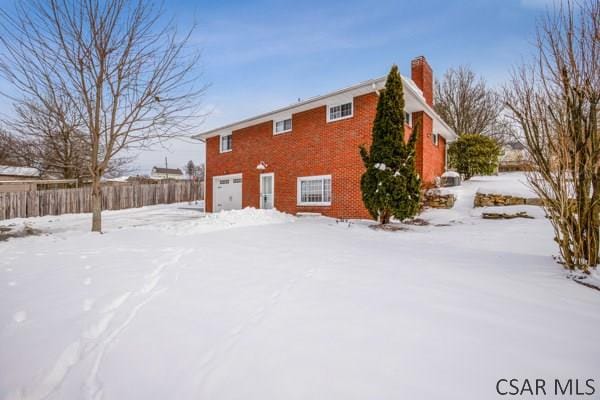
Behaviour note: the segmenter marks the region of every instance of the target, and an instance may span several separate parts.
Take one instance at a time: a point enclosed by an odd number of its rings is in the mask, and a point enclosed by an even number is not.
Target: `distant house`
[[[499,171],[501,172],[520,171],[527,170],[528,164],[529,166],[526,149],[524,145],[517,141],[506,143],[503,148],[503,154],[500,159],[499,166]]]
[[[0,165],[0,181],[15,180],[22,180],[41,179],[41,173],[37,169],[29,167],[24,167],[8,166]]]
[[[29,167],[21,167],[0,165],[0,193],[5,192],[16,192],[36,190],[37,186],[37,182],[41,179],[41,174],[37,169]]]
[[[157,167],[152,167],[151,178],[156,179],[185,179],[185,175],[183,173],[180,169],[165,168]]]
[[[104,185],[120,185],[143,184],[154,184],[159,183],[162,178],[152,178],[146,175],[137,175],[133,176],[123,176],[106,178],[106,177],[101,180]]]

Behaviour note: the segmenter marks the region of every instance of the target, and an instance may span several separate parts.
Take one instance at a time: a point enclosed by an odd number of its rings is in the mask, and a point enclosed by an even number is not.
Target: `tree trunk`
[[[380,223],[381,225],[388,224],[391,216],[389,211],[387,210],[382,210],[380,213]]]
[[[596,174],[593,178],[592,211],[592,228],[589,234],[591,236],[589,240],[592,247],[590,253],[590,266],[597,266],[600,262],[600,179]]]
[[[92,187],[91,199],[92,209],[92,232],[101,232],[101,217],[102,205],[101,203],[102,199],[102,195],[100,182],[100,178],[97,176],[93,176]]]

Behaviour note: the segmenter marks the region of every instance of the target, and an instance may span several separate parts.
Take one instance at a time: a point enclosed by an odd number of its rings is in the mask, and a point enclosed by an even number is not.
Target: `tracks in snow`
[[[9,395],[7,399],[34,400],[46,399],[56,394],[72,369],[85,360],[92,360],[91,370],[87,372],[84,387],[84,392],[81,397],[90,400],[100,400],[103,396],[102,384],[99,378],[99,372],[104,358],[110,346],[133,321],[141,309],[156,297],[167,290],[166,286],[158,287],[159,282],[164,276],[167,269],[178,264],[182,257],[192,252],[192,249],[171,249],[164,249],[169,252],[166,261],[156,263],[157,267],[146,275],[140,287],[134,290],[128,291],[116,297],[100,311],[98,319],[84,330],[79,338],[65,347],[60,355],[46,374],[40,381],[29,387],[21,388]],[[112,321],[116,319],[123,321],[117,324]]]
[[[316,268],[311,268],[304,273],[288,280],[282,289],[273,291],[264,305],[257,307],[253,313],[241,323],[230,330],[223,344],[215,349],[209,351],[199,364],[198,369],[200,373],[199,382],[199,386],[200,390],[205,390],[211,375],[218,367],[218,363],[232,351],[243,336],[252,329],[261,325],[270,311],[280,303],[282,297],[291,291],[298,283],[301,279],[311,279],[316,272]]]

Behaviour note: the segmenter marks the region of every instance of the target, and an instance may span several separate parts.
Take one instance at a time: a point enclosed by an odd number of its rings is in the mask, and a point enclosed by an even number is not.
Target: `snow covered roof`
[[[104,177],[103,176],[102,181],[109,182],[127,182],[130,177],[131,176],[125,176],[114,177],[108,178]]]
[[[454,171],[447,171],[442,174],[442,177],[446,177],[459,178],[460,176],[460,174]]]
[[[153,167],[152,173],[166,174],[179,175],[183,175],[183,173],[180,169],[166,168],[157,167]]]
[[[34,177],[39,177],[41,174],[37,169],[29,167],[24,167],[6,166],[0,165],[0,176],[11,176]]]
[[[354,97],[380,90],[384,88],[387,77],[383,76],[365,81],[330,93],[310,98],[273,111],[262,114],[203,132],[192,137],[201,140],[227,133],[272,120],[277,120],[283,118],[288,118],[293,114],[322,106],[342,100],[350,100]],[[405,111],[410,112],[424,111],[433,118],[433,131],[440,134],[448,141],[456,141],[457,135],[441,118],[426,101],[422,92],[412,80],[402,75],[405,98]]]

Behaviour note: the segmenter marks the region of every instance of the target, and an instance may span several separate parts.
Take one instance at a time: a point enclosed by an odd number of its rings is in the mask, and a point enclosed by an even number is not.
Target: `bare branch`
[[[173,21],[163,24],[163,10],[152,3],[140,0],[32,0],[19,2],[14,15],[0,10],[0,42],[2,49],[0,60],[0,73],[19,90],[20,96],[13,99],[19,104],[31,104],[60,131],[75,130],[89,150],[85,155],[88,160],[87,167],[93,182],[93,201],[99,201],[100,179],[111,167],[111,161],[125,149],[189,135],[201,116],[199,100],[205,89],[200,83],[198,68],[199,56],[188,44],[192,30],[180,36]],[[93,230],[100,230],[100,203],[94,210]]]

